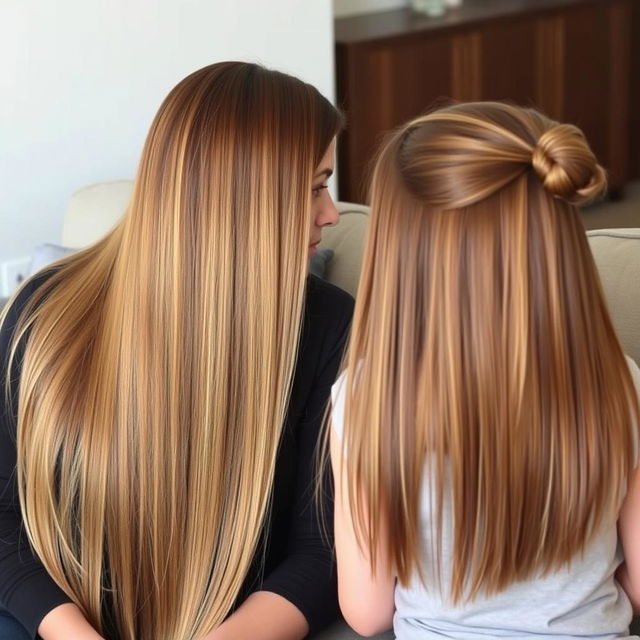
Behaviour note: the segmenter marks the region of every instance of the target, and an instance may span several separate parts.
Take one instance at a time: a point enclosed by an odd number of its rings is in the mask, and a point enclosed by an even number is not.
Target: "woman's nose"
[[[323,207],[319,215],[317,216],[316,221],[317,226],[321,227],[328,226],[334,226],[338,224],[339,220],[339,214],[334,202],[330,197],[329,202]]]

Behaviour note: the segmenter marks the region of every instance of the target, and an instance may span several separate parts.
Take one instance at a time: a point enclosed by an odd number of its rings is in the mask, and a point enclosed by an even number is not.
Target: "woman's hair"
[[[272,491],[275,459],[287,407],[298,344],[305,289],[313,172],[341,125],[341,116],[315,88],[293,77],[247,63],[229,62],[208,66],[181,80],[162,104],[146,140],[129,208],[120,224],[99,243],[60,262],[27,305],[13,343],[27,341],[19,388],[17,448],[20,501],[29,538],[47,570],[98,630],[113,624],[122,640],[184,640],[201,637],[225,619],[233,606],[257,550]]]
[[[349,349],[346,389],[345,469],[358,536],[372,551],[372,567],[379,544],[405,585],[420,571],[420,502],[426,474],[433,478],[437,558],[442,553],[443,499],[450,495],[453,518],[451,597],[454,602],[500,591],[512,583],[561,567],[585,547],[601,524],[615,522],[633,464],[639,406],[628,366],[609,318],[596,269],[576,207],[602,193],[606,177],[578,128],[553,122],[536,111],[498,103],[457,104],[418,118],[393,133],[383,146],[373,173],[370,226]],[[383,542],[381,522],[388,532],[388,543]]]

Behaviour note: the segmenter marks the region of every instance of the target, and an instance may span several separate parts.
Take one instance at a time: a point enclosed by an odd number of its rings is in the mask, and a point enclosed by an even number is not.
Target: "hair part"
[[[441,559],[444,503],[451,500],[453,519],[451,598],[455,602],[497,592],[514,582],[560,568],[584,548],[603,523],[614,525],[633,464],[639,407],[629,370],[609,317],[597,272],[575,205],[596,197],[605,187],[605,175],[577,127],[555,123],[535,111],[498,103],[471,103],[452,106],[415,119],[392,134],[380,150],[371,187],[371,219],[347,359],[344,467],[359,538],[372,553],[372,567],[382,524],[389,534],[386,553],[403,585],[421,573],[422,524],[433,528],[434,563]],[[434,522],[421,524],[420,500],[424,486],[432,486]]]
[[[122,640],[184,640],[203,636],[224,620],[236,601],[255,554],[269,508],[275,462],[296,359],[304,298],[313,172],[341,125],[341,116],[313,87],[289,76],[251,64],[231,62],[203,67],[180,82],[164,100],[148,134],[128,210],[122,222],[103,241],[62,261],[28,304],[14,342],[26,341],[19,391],[18,438],[18,479],[22,511],[29,538],[51,576],[78,605],[98,631],[111,623]]]

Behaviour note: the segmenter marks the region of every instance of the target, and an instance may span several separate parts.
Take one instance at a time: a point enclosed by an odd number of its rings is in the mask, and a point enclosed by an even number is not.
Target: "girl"
[[[552,121],[534,111],[493,102],[455,105],[413,120],[392,135],[383,147],[373,174],[371,223],[349,347],[347,372],[335,386],[331,454],[336,485],[335,527],[340,604],[347,621],[366,636],[393,626],[397,638],[542,638],[549,639],[627,637],[632,608],[640,606],[640,475],[637,471],[640,373],[633,362],[625,358],[613,330],[577,208],[603,191],[606,178],[578,128]]]
[[[1,501],[0,603],[28,637],[55,640],[106,638],[121,640],[299,639],[330,622],[336,608],[329,547],[324,542],[309,495],[314,451],[323,410],[335,376],[352,309],[351,299],[340,291],[306,275],[307,261],[319,242],[323,226],[337,223],[337,213],[325,186],[333,168],[334,139],[342,123],[339,113],[312,87],[292,77],[251,64],[230,62],[202,68],[179,83],[162,104],[146,140],[130,206],[122,222],[100,243],[65,259],[24,286],[5,315],[0,343],[3,362],[0,459]]]

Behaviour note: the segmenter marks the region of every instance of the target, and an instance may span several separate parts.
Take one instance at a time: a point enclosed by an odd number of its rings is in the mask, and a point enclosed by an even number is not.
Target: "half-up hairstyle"
[[[605,188],[605,175],[578,128],[553,122],[536,111],[497,103],[458,104],[415,119],[393,133],[383,145],[373,173],[370,226],[348,354],[345,431],[345,469],[358,535],[371,551],[373,564],[383,522],[388,532],[386,553],[403,585],[420,573],[420,502],[426,473],[433,478],[435,559],[441,557],[444,497],[450,495],[453,519],[451,598],[455,602],[497,592],[514,582],[562,567],[584,548],[601,525],[615,523],[632,466],[639,408],[630,372],[607,311],[597,271],[575,206],[596,197]]]
[[[30,541],[50,574],[99,631],[105,628],[104,611],[113,612],[116,634],[123,640],[188,640],[202,637],[224,619],[236,600],[255,553],[271,493],[275,461],[296,358],[304,298],[313,172],[341,125],[340,115],[313,87],[289,76],[248,63],[228,62],[205,67],[179,82],[162,104],[146,140],[130,205],[122,222],[101,242],[60,262],[24,310],[14,344],[27,340],[19,387],[18,478],[22,511]]]

